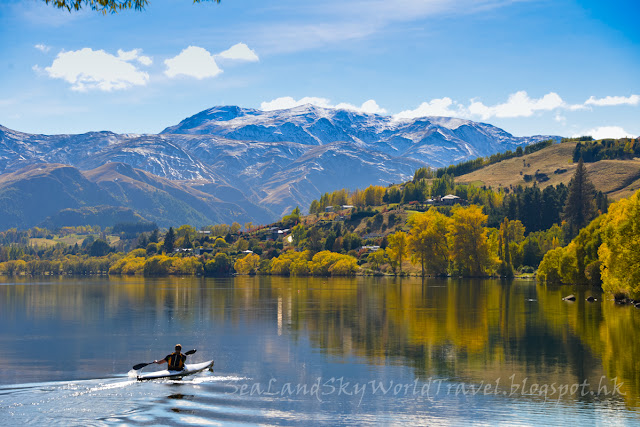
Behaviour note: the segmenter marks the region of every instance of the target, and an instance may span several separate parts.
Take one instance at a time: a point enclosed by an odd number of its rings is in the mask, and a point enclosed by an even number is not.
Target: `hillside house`
[[[441,200],[442,204],[447,205],[455,205],[453,204],[461,203],[462,199],[459,197],[455,195],[450,194],[441,198]]]

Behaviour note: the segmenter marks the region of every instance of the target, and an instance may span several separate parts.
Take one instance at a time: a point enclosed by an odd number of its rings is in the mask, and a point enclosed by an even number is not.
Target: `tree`
[[[233,234],[237,234],[240,230],[242,227],[242,225],[237,222],[233,222],[230,227],[230,233]]]
[[[68,10],[69,12],[81,10],[83,8],[89,8],[103,14],[110,13],[116,13],[122,10],[126,10],[133,9],[141,12],[150,3],[146,0],[44,0],[46,4],[52,4],[55,8]],[[207,0],[193,0],[194,3],[199,3],[202,1],[209,1]],[[210,0],[219,3],[221,0]]]
[[[415,264],[420,262],[423,278],[427,272],[437,275],[443,275],[447,273],[448,265],[449,251],[447,241],[447,232],[449,219],[432,207],[427,212],[414,214],[409,220],[410,229],[408,239],[408,246],[411,257],[411,261]]]
[[[213,260],[208,261],[205,265],[205,274],[209,276],[226,276],[230,273],[233,266],[233,261],[227,254],[223,253],[217,253]]]
[[[111,251],[111,247],[105,240],[101,239],[96,239],[91,245],[89,250],[89,254],[94,257],[103,256],[107,254]]]
[[[378,251],[372,253],[367,256],[367,261],[370,265],[372,269],[377,271],[380,267],[385,261],[385,250],[381,249],[376,250]]]
[[[149,241],[154,243],[158,243],[159,239],[159,232],[158,228],[155,228],[151,233],[151,234],[149,237]]]
[[[452,211],[452,219],[449,225],[449,239],[450,243],[451,257],[455,265],[459,272],[466,276],[481,276],[486,275],[487,271],[491,266],[492,262],[488,237],[488,231],[485,227],[488,216],[482,212],[482,208],[476,205],[472,205],[466,208],[459,206],[454,207]]]
[[[257,255],[252,253],[247,255],[244,257],[239,259],[235,262],[234,267],[237,273],[242,274],[256,274],[259,264],[261,258]]]
[[[402,231],[399,231],[395,233],[388,236],[388,245],[386,249],[387,255],[391,263],[393,269],[399,268],[401,274],[402,272],[402,264],[404,259],[408,253],[408,239],[407,234]]]
[[[602,284],[603,290],[615,294],[625,294],[637,299],[640,295],[640,251],[638,251],[638,243],[640,239],[640,191],[636,193],[628,199],[622,199],[611,205],[602,224],[602,244],[598,250],[599,259],[601,263]]]
[[[292,213],[283,217],[281,221],[284,226],[287,227],[291,227],[298,223],[300,221],[301,211],[299,207],[295,207],[297,208],[293,209]]]
[[[168,254],[173,252],[176,238],[175,231],[174,233],[173,227],[170,227],[169,230],[165,236],[163,247],[163,251]]]
[[[569,240],[576,236],[581,228],[585,227],[595,216],[596,212],[595,196],[596,192],[594,186],[589,179],[586,168],[581,158],[574,175],[569,184],[569,190],[564,209],[563,219],[566,221]]]

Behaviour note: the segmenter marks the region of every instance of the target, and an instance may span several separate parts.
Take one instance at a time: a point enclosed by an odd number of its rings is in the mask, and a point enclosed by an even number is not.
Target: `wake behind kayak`
[[[193,364],[185,364],[184,369],[177,371],[164,370],[137,375],[137,380],[141,381],[159,379],[178,379],[201,372],[208,369],[213,370],[214,360],[209,360],[211,361]]]

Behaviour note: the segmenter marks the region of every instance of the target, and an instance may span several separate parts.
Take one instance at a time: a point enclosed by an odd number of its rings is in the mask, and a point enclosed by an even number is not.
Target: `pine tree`
[[[173,252],[174,248],[175,240],[176,236],[172,226],[171,228],[170,226],[169,230],[166,235],[165,238],[163,246],[163,251],[168,254]]]
[[[568,238],[571,239],[577,235],[580,229],[586,226],[594,217],[596,213],[595,196],[596,192],[594,186],[589,179],[587,172],[582,160],[580,159],[574,175],[569,184],[569,190],[564,209],[563,218],[566,222]]]

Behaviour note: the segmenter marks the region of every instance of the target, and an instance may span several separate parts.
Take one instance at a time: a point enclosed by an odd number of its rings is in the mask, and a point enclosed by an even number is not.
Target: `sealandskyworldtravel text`
[[[241,383],[226,383],[228,389],[225,393],[244,396],[284,397],[305,396],[316,399],[321,402],[333,395],[347,398],[358,399],[358,406],[366,395],[379,395],[393,397],[415,397],[436,398],[440,396],[463,396],[467,397],[482,396],[534,397],[557,403],[563,399],[572,398],[626,396],[625,392],[620,389],[625,384],[616,378],[608,379],[603,375],[597,383],[592,384],[586,379],[579,383],[537,383],[526,377],[520,380],[513,374],[505,381],[499,377],[489,382],[481,381],[477,383],[453,382],[446,378],[430,378],[423,380],[416,379],[411,382],[404,382],[373,380],[366,382],[353,382],[341,377],[322,378],[318,376],[313,382],[305,383],[280,382],[274,377],[267,382]]]

